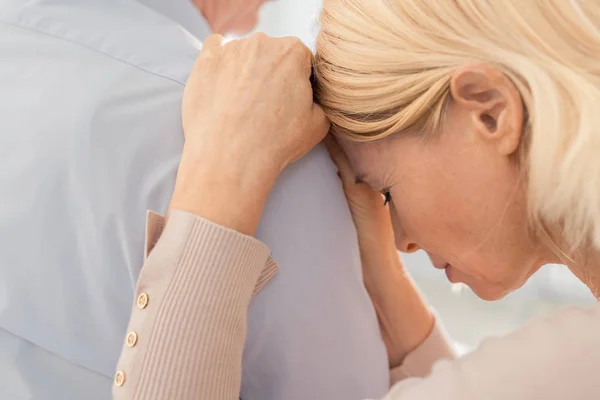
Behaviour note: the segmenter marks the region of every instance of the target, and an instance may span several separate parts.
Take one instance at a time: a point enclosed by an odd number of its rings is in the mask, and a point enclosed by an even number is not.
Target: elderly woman
[[[600,394],[600,306],[590,309],[570,309],[530,325],[506,338],[489,340],[472,354],[456,360],[440,327],[404,271],[396,251],[427,250],[435,267],[444,269],[450,281],[467,283],[482,299],[495,300],[518,288],[545,263],[562,262],[600,298],[600,121],[596,108],[600,102],[600,3],[593,0],[465,0],[461,1],[381,0],[325,0],[317,49],[314,94],[321,107],[312,103],[309,51],[292,39],[271,39],[261,36],[221,46],[218,36],[207,41],[186,90],[183,111],[186,145],[165,230],[159,217],[149,219],[148,257],[139,282],[128,335],[115,378],[114,396],[119,399],[234,399],[238,396],[247,307],[252,297],[277,269],[268,249],[252,237],[271,186],[283,168],[304,154],[326,135],[329,117],[334,137],[326,140],[338,169],[358,233],[365,283],[377,310],[388,351],[393,385],[386,400],[462,399],[597,399]],[[213,88],[214,99],[202,98],[196,88]]]

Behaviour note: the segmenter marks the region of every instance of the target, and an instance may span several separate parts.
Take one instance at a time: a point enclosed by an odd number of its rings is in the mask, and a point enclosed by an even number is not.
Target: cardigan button
[[[142,293],[138,296],[137,301],[137,306],[141,309],[143,309],[147,307],[149,301],[149,297],[147,293]]]
[[[126,338],[126,343],[127,347],[131,348],[135,346],[136,345],[138,340],[138,336],[136,332],[133,331],[129,333]]]
[[[116,374],[114,380],[115,385],[119,387],[123,386],[125,382],[125,373],[121,370],[120,370],[116,372]]]

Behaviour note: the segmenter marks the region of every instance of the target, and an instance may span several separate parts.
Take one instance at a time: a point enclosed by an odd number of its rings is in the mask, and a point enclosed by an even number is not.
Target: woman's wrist
[[[387,348],[390,368],[400,366],[407,355],[421,345],[429,335],[434,325],[434,317],[426,302],[402,264],[399,254],[395,251],[385,256],[373,261],[381,264],[369,266],[369,270],[378,271],[374,273],[368,273],[365,277],[365,284],[378,315],[382,336]]]
[[[185,149],[178,172],[177,179],[169,210],[179,210],[189,212],[207,219],[215,223],[248,235],[254,235],[270,191],[276,180],[279,171],[276,166],[269,166],[263,160],[231,158],[221,156],[217,158],[200,157],[194,154],[186,154]]]

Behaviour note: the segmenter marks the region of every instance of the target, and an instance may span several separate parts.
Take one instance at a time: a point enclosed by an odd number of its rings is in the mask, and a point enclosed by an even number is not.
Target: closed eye
[[[381,194],[383,194],[385,199],[384,204],[384,206],[387,206],[392,200],[391,193],[389,191],[385,191]]]

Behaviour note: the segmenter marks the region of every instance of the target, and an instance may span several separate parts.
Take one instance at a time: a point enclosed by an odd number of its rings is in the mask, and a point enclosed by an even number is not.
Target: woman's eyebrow
[[[360,174],[356,174],[355,177],[355,182],[358,183],[365,183],[368,178],[368,177],[366,174],[362,173]]]
[[[374,176],[370,175],[367,173],[360,173],[355,175],[355,183],[362,183],[366,184],[376,190],[380,190],[377,188],[383,188],[384,185],[382,183],[380,179],[376,179]]]

